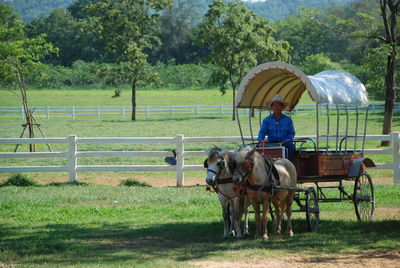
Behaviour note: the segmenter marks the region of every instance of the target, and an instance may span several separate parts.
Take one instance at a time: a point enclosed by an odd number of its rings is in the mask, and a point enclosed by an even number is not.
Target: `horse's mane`
[[[219,154],[219,153],[224,151],[224,150],[216,146],[212,147],[214,148],[210,148],[212,149],[208,151],[208,159],[212,158],[215,154]]]
[[[227,162],[228,168],[230,173],[233,173],[236,168],[235,162],[234,160],[235,156],[235,152],[231,152],[225,149],[220,148],[216,146],[215,146],[209,150],[208,155],[208,159],[210,159],[216,155],[226,155],[227,157]]]
[[[228,164],[227,162],[228,166],[229,172],[233,174],[236,168],[235,157],[236,153],[234,152],[229,152],[227,153],[228,159]]]

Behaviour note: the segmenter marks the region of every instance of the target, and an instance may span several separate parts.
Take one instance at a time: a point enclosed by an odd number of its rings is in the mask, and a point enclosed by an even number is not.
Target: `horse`
[[[291,223],[292,206],[297,180],[297,174],[294,166],[288,159],[280,159],[274,162],[272,160],[263,158],[255,149],[249,151],[240,151],[235,154],[235,162],[237,167],[232,178],[234,185],[243,185],[247,187],[247,194],[255,213],[256,229],[255,238],[259,237],[265,240],[268,240],[267,227],[267,216],[271,199],[275,209],[275,232],[280,233],[281,229],[282,214],[285,210],[287,218],[287,233],[291,236],[293,236],[292,224]],[[260,216],[260,205],[263,206],[262,216]]]
[[[224,228],[223,237],[228,237],[231,235],[240,238],[248,234],[248,221],[247,200],[243,193],[236,192],[234,188],[235,188],[232,182],[232,176],[235,169],[234,164],[234,159],[235,153],[215,147],[208,152],[208,157],[204,162],[204,166],[207,170],[206,183],[214,188],[215,192],[217,192],[222,209],[222,215],[224,222]],[[240,227],[240,223],[243,213],[245,217],[244,222],[244,230],[242,235]]]

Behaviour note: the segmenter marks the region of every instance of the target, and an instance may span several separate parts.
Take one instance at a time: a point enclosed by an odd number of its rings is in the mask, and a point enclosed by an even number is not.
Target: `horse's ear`
[[[208,168],[208,161],[207,160],[209,159],[205,159],[203,166],[204,164],[204,168]]]
[[[255,147],[254,149],[253,149],[249,152],[247,153],[246,158],[249,158],[253,156],[256,151]]]

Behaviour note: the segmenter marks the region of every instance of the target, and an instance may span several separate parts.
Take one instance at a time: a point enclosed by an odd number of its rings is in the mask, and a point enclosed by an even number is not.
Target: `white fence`
[[[39,106],[34,108],[33,114],[38,117],[44,117],[48,118],[53,117],[70,117],[74,119],[78,117],[87,116],[94,116],[99,119],[103,116],[117,116],[125,120],[126,117],[129,117],[132,111],[132,107],[128,106],[94,106],[90,107],[74,106],[63,107],[53,106]],[[196,117],[208,115],[217,115],[221,116],[227,114],[232,114],[232,105],[194,105],[190,106],[136,106],[136,115],[143,116],[147,119],[150,119],[150,116],[161,115],[177,116],[182,115],[193,115]],[[24,111],[22,106],[20,107],[0,107],[0,116],[7,117],[19,117],[24,118]],[[292,113],[306,113],[315,112],[315,104],[300,104],[295,107]],[[384,110],[384,103],[371,103],[368,110],[372,113],[381,112]],[[395,110],[400,111],[400,101],[395,104]],[[249,110],[241,108],[239,112],[247,114]]]
[[[184,171],[204,170],[203,165],[185,165],[185,157],[202,156],[206,156],[206,151],[185,151],[185,144],[192,143],[207,143],[216,144],[224,142],[236,143],[241,144],[241,137],[184,137],[181,133],[173,137],[158,137],[146,138],[142,137],[122,138],[79,138],[75,136],[70,136],[66,138],[16,138],[0,139],[0,144],[69,144],[67,152],[20,152],[0,153],[0,158],[61,158],[68,159],[68,165],[60,166],[18,166],[0,167],[0,172],[69,172],[69,180],[73,182],[77,181],[77,173],[80,171],[176,171],[177,186],[184,186]],[[173,153],[168,151],[77,151],[77,144],[85,144],[96,143],[171,143],[175,144],[177,157],[176,155],[176,166],[164,165],[78,165],[78,157],[162,157],[173,156]],[[386,149],[368,149],[363,152],[367,155],[392,155],[393,164],[377,164],[376,169],[393,169],[393,183],[400,183],[400,133],[393,133],[390,135],[368,135],[365,140],[373,140],[377,141],[388,140],[392,141],[392,148]]]

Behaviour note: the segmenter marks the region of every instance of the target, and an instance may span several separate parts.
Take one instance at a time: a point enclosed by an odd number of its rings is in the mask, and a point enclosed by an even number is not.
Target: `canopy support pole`
[[[336,154],[338,151],[338,147],[339,131],[339,118],[340,120],[339,111],[340,113],[338,105],[336,105],[337,115],[337,121],[336,136]]]
[[[243,145],[245,145],[243,134],[240,122],[239,113],[239,109],[237,108],[235,109],[237,121],[240,133]]]
[[[356,121],[355,132],[354,147],[354,152],[355,152],[357,148],[356,144],[357,144],[358,133],[359,113],[357,105],[355,108],[356,110]]]
[[[249,115],[248,113],[249,121],[249,128],[252,141],[254,144],[254,138],[252,128],[252,122],[251,118],[253,113],[253,109],[255,108],[249,108]]]
[[[317,132],[316,140],[317,138],[316,145],[316,149],[318,153],[319,149],[319,106],[317,102],[316,105],[316,131],[317,129],[316,134]]]
[[[329,149],[329,142],[330,126],[330,113],[329,104],[327,104],[327,128],[326,143],[326,151],[330,150]]]
[[[346,126],[345,141],[345,150],[343,151],[347,152],[347,139],[348,135],[349,123],[349,118],[348,105],[346,105]]]
[[[369,108],[369,104],[366,109],[366,114],[364,128],[363,140],[362,147],[362,152],[361,152],[363,155],[364,151],[366,137],[366,133],[368,118]]]

